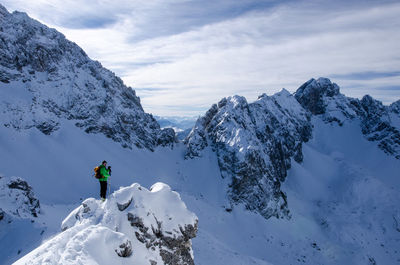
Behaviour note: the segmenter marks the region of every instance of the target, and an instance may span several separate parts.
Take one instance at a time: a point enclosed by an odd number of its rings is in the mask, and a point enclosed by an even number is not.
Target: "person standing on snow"
[[[100,164],[99,169],[101,177],[99,180],[100,184],[100,196],[103,202],[106,198],[107,186],[107,181],[111,174],[111,167],[106,168],[107,164],[107,161],[103,161],[101,165]]]

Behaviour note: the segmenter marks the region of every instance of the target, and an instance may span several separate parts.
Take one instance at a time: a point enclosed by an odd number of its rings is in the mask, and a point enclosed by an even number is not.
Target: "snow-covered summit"
[[[185,140],[188,150],[186,154],[186,158],[193,158],[201,155],[204,149],[209,145],[217,153],[221,174],[229,182],[228,193],[232,203],[243,202],[248,209],[257,211],[267,218],[272,216],[281,217],[289,217],[289,212],[287,206],[286,195],[280,190],[280,183],[285,179],[288,169],[291,165],[291,156],[298,161],[302,161],[302,142],[307,141],[311,134],[311,125],[309,121],[310,115],[301,106],[291,94],[284,90],[270,97],[264,94],[254,103],[248,104],[246,98],[239,96],[235,96],[222,99],[218,104],[214,104],[206,114],[198,120],[194,128]]]
[[[4,126],[20,130],[36,128],[45,134],[51,134],[59,129],[65,119],[70,120],[76,125],[88,133],[101,133],[126,147],[134,146],[147,148],[152,150],[158,145],[167,145],[173,143],[175,135],[172,129],[161,130],[159,125],[152,115],[145,113],[133,89],[124,85],[121,79],[105,68],[98,62],[90,59],[81,48],[74,43],[66,39],[64,35],[30,18],[24,13],[18,12],[8,13],[4,7],[0,5],[0,117]]]
[[[326,78],[320,78],[316,80],[314,79],[309,80],[298,89],[295,94],[296,98],[302,106],[313,114],[318,116],[328,123],[332,122],[337,123],[341,126],[347,121],[351,122],[357,119],[360,123],[361,129],[366,138],[371,141],[376,141],[381,149],[388,154],[395,156],[396,158],[400,158],[400,142],[399,101],[395,102],[389,106],[384,106],[381,101],[376,100],[369,95],[365,95],[361,100],[348,97],[340,93],[340,87]]]
[[[327,78],[318,78],[317,80],[311,79],[298,88],[295,94],[295,98],[300,102],[302,106],[309,110],[313,114],[322,114],[326,112],[326,103],[324,99],[333,97],[339,95],[339,88],[337,84],[333,83]]]
[[[399,103],[394,103],[389,107],[367,95],[360,100],[347,97],[341,93],[338,85],[326,78],[310,79],[299,88],[294,95],[284,89],[272,96],[262,95],[254,102],[249,104],[244,97],[236,96],[225,98],[210,108],[204,116],[199,119],[191,132],[185,140],[187,148],[186,159],[201,156],[204,149],[210,146],[217,154],[222,177],[228,180],[228,193],[232,203],[243,202],[249,210],[256,210],[266,217],[274,216],[281,217],[290,215],[286,196],[280,189],[281,183],[285,180],[288,170],[291,166],[291,158],[300,163],[303,159],[302,144],[311,138],[313,125],[313,117],[320,119],[329,124],[342,126],[347,122],[351,123],[358,122],[361,130],[368,140],[377,142],[379,147],[388,154],[400,159],[400,126]]]
[[[77,208],[71,212],[62,224],[62,232],[19,260],[15,264],[130,264],[151,265],[172,264],[181,265],[194,264],[190,239],[196,236],[198,221],[196,215],[188,210],[177,192],[172,191],[168,185],[161,183],[154,184],[149,190],[135,183],[128,187],[124,187],[115,192],[104,202],[91,198],[87,199]]]

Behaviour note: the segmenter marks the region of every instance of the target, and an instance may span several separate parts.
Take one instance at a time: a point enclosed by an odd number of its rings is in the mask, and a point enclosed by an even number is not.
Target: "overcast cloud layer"
[[[252,102],[262,93],[272,94],[284,87],[292,92],[310,78],[327,77],[341,86],[342,92],[348,96],[359,97],[368,94],[388,104],[400,98],[400,3],[396,1],[315,1],[201,0],[197,1],[185,0],[105,0],[70,1],[52,0],[7,0],[1,2],[9,11],[18,10],[26,12],[32,17],[60,31],[83,48],[91,58],[98,60],[122,78],[126,84],[133,87],[141,98],[144,109],[156,115],[169,116],[173,115],[186,116],[199,115],[223,97],[236,94],[245,96]]]

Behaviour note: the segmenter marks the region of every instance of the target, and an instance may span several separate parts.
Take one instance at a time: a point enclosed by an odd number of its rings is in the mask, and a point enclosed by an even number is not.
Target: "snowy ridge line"
[[[190,240],[196,236],[198,219],[195,214],[187,210],[186,205],[182,202],[178,193],[171,190],[168,185],[161,183],[156,183],[148,190],[136,183],[128,187],[123,187],[116,191],[104,202],[91,198],[84,200],[81,205],[70,213],[61,224],[62,232],[19,260],[14,264],[120,264],[124,263],[157,265],[164,264],[194,264],[194,258]]]
[[[72,120],[76,126],[88,133],[99,133],[119,143],[126,148],[138,147],[153,150],[159,145],[163,146],[172,145],[176,141],[173,129],[161,129],[158,123],[151,114],[145,113],[135,92],[131,87],[127,87],[120,78],[96,61],[91,60],[78,45],[66,39],[64,35],[30,18],[27,14],[19,12],[9,13],[4,7],[0,5],[0,83],[0,118],[4,126],[18,131],[35,128],[47,135],[53,134],[63,127],[63,119]]]
[[[340,93],[340,89],[338,85],[332,82],[327,78],[319,78],[317,79],[311,79],[305,83],[298,89],[294,95],[301,105],[314,115],[319,116],[327,123],[336,123],[341,126],[348,121],[357,120],[360,122],[361,131],[369,141],[377,142],[379,148],[389,155],[391,155],[400,160],[400,100],[394,102],[388,106],[383,105],[380,101],[376,100],[369,95],[365,95],[361,100],[348,97]]]
[[[186,158],[193,158],[201,156],[204,149],[209,146],[215,151],[217,155],[222,177],[230,182],[228,189],[232,205],[242,201],[248,209],[257,211],[266,218],[273,216],[280,218],[290,218],[287,197],[280,187],[291,167],[292,158],[299,163],[303,161],[302,145],[312,137],[313,127],[311,120],[312,116],[321,118],[325,123],[334,123],[339,125],[356,120],[360,121],[360,129],[368,140],[377,142],[379,148],[388,154],[400,160],[400,100],[388,106],[384,106],[378,101],[366,96],[360,100],[347,97],[340,93],[339,86],[326,78],[310,79],[293,94],[284,89],[272,96],[262,95],[254,103],[248,103],[244,97],[238,96],[227,97],[211,107],[204,116],[199,118],[189,135],[185,138],[184,142],[187,147]]]
[[[257,101],[249,104],[244,97],[236,96],[224,98],[218,104],[214,104],[208,112],[196,122],[195,126],[184,142],[187,146],[186,159],[201,156],[204,149],[209,146],[216,152],[222,177],[230,182],[228,191],[232,204],[244,203],[247,209],[256,211],[266,218],[273,216],[280,218],[290,218],[286,195],[280,188],[281,183],[285,180],[288,170],[291,166],[292,157],[298,162],[302,162],[302,143],[307,141],[311,136],[312,126],[310,122],[310,115],[287,90],[282,91],[270,97],[264,94],[259,97]]]

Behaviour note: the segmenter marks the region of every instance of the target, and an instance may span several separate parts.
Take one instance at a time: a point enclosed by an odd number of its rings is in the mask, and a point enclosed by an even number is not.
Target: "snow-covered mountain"
[[[389,106],[385,106],[379,101],[374,99],[368,95],[364,96],[361,100],[347,97],[340,93],[338,85],[325,78],[316,79],[311,79],[300,87],[295,94],[296,98],[305,109],[309,110],[312,114],[321,116],[322,119],[327,122],[337,122],[341,127],[345,121],[355,119],[359,120],[362,132],[368,140],[377,142],[379,147],[388,154],[400,159],[400,112],[399,114],[400,99]]]
[[[291,165],[291,158],[294,157],[297,162],[302,162],[302,143],[308,140],[311,135],[310,115],[287,90],[283,91],[271,97],[263,95],[254,103],[248,104],[244,97],[235,96],[222,99],[219,103],[212,106],[205,116],[199,119],[190,134],[185,140],[188,150],[186,156],[192,158],[201,155],[201,151],[210,144],[217,154],[222,177],[229,180],[229,195],[233,202],[244,202],[249,210],[256,210],[268,218],[272,216],[281,217],[288,217],[289,213],[286,196],[279,187],[284,180]]]
[[[169,240],[161,238],[155,217],[168,226],[163,234],[191,240],[193,253],[184,247],[196,264],[363,264],[396,264],[400,259],[400,186],[399,131],[400,100],[387,107],[367,95],[362,100],[349,98],[341,94],[337,85],[324,78],[308,81],[293,94],[284,90],[272,96],[263,95],[250,104],[244,97],[234,96],[223,99],[198,120],[184,142],[177,142],[172,129],[162,129],[152,116],[144,112],[133,90],[125,86],[119,78],[87,57],[77,45],[65,39],[63,35],[18,12],[9,14],[4,8],[0,8],[0,153],[0,174],[8,176],[20,176],[27,182],[13,178],[0,178],[0,264],[25,263],[41,264],[44,257],[65,263],[86,259],[94,264],[121,264],[128,260],[135,264],[167,264],[160,253]],[[99,186],[92,169],[106,159],[113,169],[110,184],[111,191],[117,191],[104,203],[92,198],[98,198]],[[158,182],[167,183],[171,188],[161,185],[159,190],[175,198],[170,208],[164,204],[170,201],[150,186]],[[197,236],[192,239],[194,229],[185,237],[185,223],[195,227],[198,218]],[[29,196],[40,201],[40,209],[34,207],[37,217],[32,214]],[[150,228],[144,233],[134,217],[138,213],[143,219],[143,227]],[[93,251],[104,253],[106,262],[93,258]],[[111,244],[97,249],[92,244],[105,241]],[[121,257],[117,254],[130,253],[128,239],[133,250],[131,257]],[[140,239],[150,246],[144,249]],[[143,251],[133,251],[139,245]],[[18,216],[12,213],[23,213],[27,215]],[[29,193],[33,188],[35,195]]]
[[[158,145],[168,145],[173,143],[175,135],[172,129],[161,130],[159,125],[151,115],[144,112],[138,98],[133,89],[124,85],[121,79],[117,77],[110,71],[101,66],[99,62],[91,60],[79,46],[69,41],[60,33],[28,17],[25,13],[15,12],[11,14],[0,4],[0,110],[0,117],[3,125],[20,130],[35,128],[48,135],[53,133],[59,129],[65,119],[72,121],[75,125],[88,133],[100,133],[121,143],[123,147],[130,147],[135,146],[152,150]]]
[[[368,140],[377,141],[380,148],[390,155],[400,159],[400,131],[399,115],[396,111],[400,101],[394,103],[388,107],[367,95],[360,100],[347,97],[340,93],[338,86],[326,78],[319,78],[310,80],[301,86],[293,95],[284,89],[280,92],[270,97],[264,94],[254,102],[249,104],[244,97],[235,96],[222,99],[218,104],[214,104],[203,117],[199,119],[191,132],[184,141],[188,148],[186,158],[193,158],[200,155],[205,147],[210,146],[217,154],[222,177],[228,179],[228,192],[233,203],[244,202],[248,209],[257,211],[267,218],[272,216],[281,217],[290,217],[287,196],[280,188],[287,175],[287,171],[291,168],[292,158],[298,163],[303,162],[302,144],[310,139],[312,132],[311,116],[317,116],[325,122],[330,123],[334,122],[341,126],[346,122],[355,120],[360,123],[360,129]]]

